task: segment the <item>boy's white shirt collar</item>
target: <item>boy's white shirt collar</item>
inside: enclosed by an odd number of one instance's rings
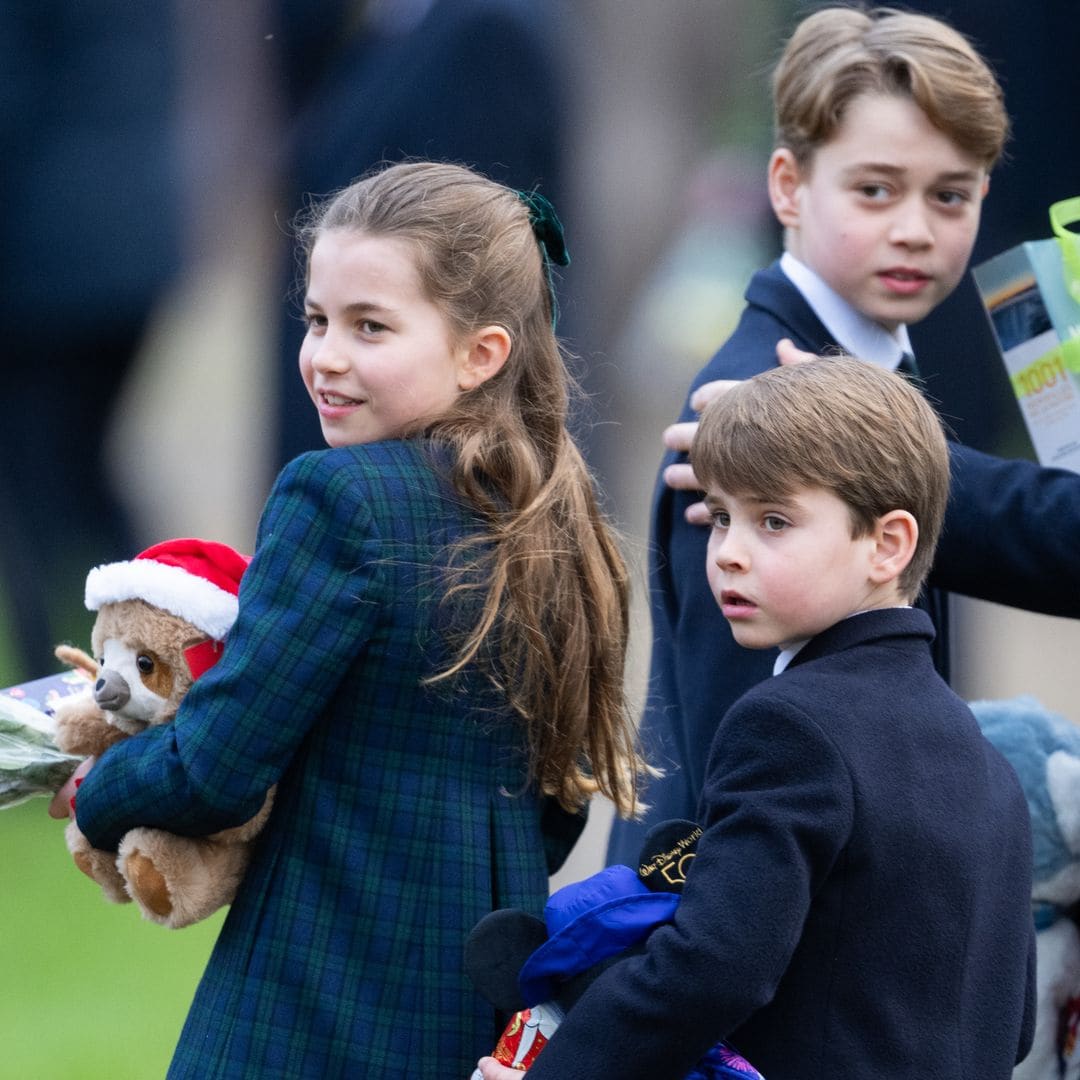
[[[788,667],[794,658],[811,639],[807,638],[798,641],[780,652],[774,663],[773,675],[779,675]],[[844,617],[843,621],[866,612],[858,611]],[[910,609],[911,605],[893,605],[893,607]],[[878,608],[865,610],[884,610]]]
[[[784,252],[780,260],[780,268],[796,287],[833,338],[849,354],[890,370],[896,370],[904,353],[913,353],[906,325],[899,325],[895,334],[891,334],[877,322],[868,318],[854,308],[818,276],[814,271],[788,252]]]
[[[803,639],[784,649],[778,655],[774,663],[773,674],[775,676],[781,674],[789,665],[797,654],[807,643],[811,639]]]

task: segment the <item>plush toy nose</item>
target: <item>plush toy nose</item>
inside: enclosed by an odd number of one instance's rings
[[[94,687],[94,698],[99,707],[108,711],[117,711],[123,708],[131,698],[131,693],[127,682],[121,674],[114,670],[102,668]]]

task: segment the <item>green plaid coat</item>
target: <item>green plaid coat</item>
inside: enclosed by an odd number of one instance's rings
[[[467,1077],[478,1056],[493,1049],[501,1024],[462,972],[463,938],[483,915],[498,907],[522,907],[540,915],[548,890],[543,821],[561,821],[535,795],[525,793],[520,731],[475,672],[450,686],[422,683],[447,658],[444,568],[449,544],[477,530],[477,521],[431,465],[427,450],[416,442],[389,442],[305,454],[283,469],[263,513],[255,555],[241,585],[239,615],[221,661],[194,685],[173,724],[145,732],[110,749],[86,779],[77,798],[78,824],[97,847],[113,848],[126,830],[141,823],[199,836],[241,822],[256,812],[269,786],[279,784],[275,807],[198,989],[168,1075],[175,1078]]]

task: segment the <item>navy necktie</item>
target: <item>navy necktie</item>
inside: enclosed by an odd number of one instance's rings
[[[897,370],[909,378],[919,378],[920,374],[914,356],[909,352],[905,351],[902,354]]]

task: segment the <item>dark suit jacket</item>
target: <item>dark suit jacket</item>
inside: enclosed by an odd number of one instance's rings
[[[704,572],[707,529],[685,523],[684,511],[697,496],[669,489],[660,478],[654,495],[650,571],[653,642],[649,690],[642,728],[645,745],[669,774],[651,786],[648,798],[652,808],[643,823],[615,822],[609,847],[609,861],[635,864],[646,827],[668,818],[693,818],[701,792],[704,763],[719,718],[742,693],[771,674],[775,651],[749,651],[736,644],[708,588]],[[1080,476],[1067,471],[1042,469],[1026,461],[1005,461],[954,443],[950,444],[953,484],[945,525],[930,583],[933,588],[926,604],[939,622],[946,607],[940,589],[1048,614],[1080,616],[1080,560],[1075,539],[1080,533]],[[776,341],[789,336],[798,347],[821,354],[840,348],[790,281],[776,263],[753,277],[746,294],[747,306],[734,333],[697,377],[690,390],[713,379],[744,379],[776,365]],[[947,675],[947,641],[940,625],[937,667]],[[696,418],[687,401],[681,420]],[[682,458],[668,452],[661,467]],[[948,401],[941,403],[942,415],[949,416]]]
[[[713,1042],[724,1037],[770,1080],[866,1080],[938,1077],[953,1080],[1008,1080],[1014,1063],[1028,1051],[1034,1024],[1034,929],[1030,911],[1031,839],[1026,800],[1012,768],[983,737],[969,709],[934,672],[930,655],[931,621],[921,610],[897,608],[861,613],[812,638],[784,673],[753,688],[723,717],[711,749],[700,820],[704,829],[674,921],[651,934],[644,955],[618,962],[583,995],[531,1070],[537,1080],[616,1076],[623,1080],[681,1078]]]
[[[445,569],[449,548],[481,527],[476,513],[460,502],[416,440],[355,446],[304,455],[283,469],[264,511],[254,558],[242,581],[237,619],[220,662],[194,684],[172,725],[150,729],[107,751],[79,790],[78,823],[93,843],[106,849],[140,823],[198,836],[247,819],[276,782],[276,803],[202,979],[171,1067],[170,1077],[208,1078],[465,1076],[496,1040],[501,1025],[464,974],[463,942],[480,918],[499,906],[541,911],[548,892],[544,802],[527,789],[522,734],[504,702],[475,670],[449,685],[424,682],[449,660]]]

